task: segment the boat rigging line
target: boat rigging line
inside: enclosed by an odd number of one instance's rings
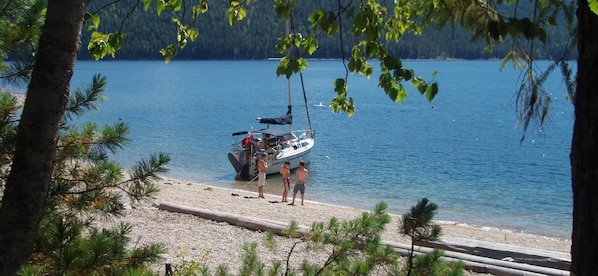
[[[306,93],[302,71],[299,71],[299,76],[303,95],[305,110],[306,108],[306,113],[310,132],[313,134],[310,115],[307,100]],[[293,16],[291,13],[289,20],[287,22],[287,29],[290,21],[290,33],[295,34],[296,34],[294,25]],[[295,53],[296,58],[297,57],[301,56],[300,55],[299,49],[296,47],[292,47]],[[289,104],[290,106],[290,101]]]
[[[256,175],[256,176],[245,184],[243,185],[246,186],[248,185],[257,179],[259,175]]]

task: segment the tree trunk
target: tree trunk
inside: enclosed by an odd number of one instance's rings
[[[32,250],[32,235],[37,230],[44,211],[44,207],[52,172],[57,133],[69,94],[70,82],[79,46],[79,39],[85,10],[89,0],[49,0],[45,23],[39,43],[39,47],[17,135],[16,147],[11,172],[7,181],[0,211],[0,275],[15,275],[21,266],[26,264]]]
[[[598,270],[598,140],[598,98],[595,84],[598,79],[598,37],[595,33],[598,28],[598,16],[589,10],[587,0],[578,0],[578,9],[577,14],[578,22],[578,69],[576,93],[574,98],[575,114],[575,121],[573,133],[571,156],[573,201],[572,261],[571,270],[571,275],[594,275]]]

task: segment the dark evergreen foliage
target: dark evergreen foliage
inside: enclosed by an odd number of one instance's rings
[[[285,22],[278,18],[269,1],[256,1],[248,8],[248,18],[232,26],[229,25],[227,13],[228,1],[210,1],[209,12],[201,15],[191,26],[199,30],[199,36],[197,40],[188,44],[177,56],[177,60],[257,60],[277,57],[274,46],[285,31]],[[135,6],[136,2],[122,1],[107,5],[111,1],[104,0],[92,2],[88,11],[99,13],[101,20],[99,31],[106,33],[122,30],[126,35],[123,48],[117,52],[115,58],[121,60],[164,59],[158,50],[175,41],[176,26],[165,9],[159,17],[154,11],[144,12],[143,5]],[[420,36],[408,34],[398,43],[389,42],[389,53],[405,59],[478,59],[503,58],[507,52],[511,50],[511,44],[507,42],[496,46],[492,53],[487,53],[485,41],[471,41],[471,34],[456,25],[443,28],[437,32],[429,30]],[[547,43],[540,46],[535,54],[536,59],[548,59],[562,56],[568,37],[564,25],[548,29],[549,34]],[[335,3],[323,3],[319,1],[303,1],[296,9],[293,19],[297,31],[305,34],[312,32],[308,20],[309,13]],[[338,58],[342,57],[338,36],[330,38],[319,34],[319,49],[309,58]],[[89,59],[89,53],[85,50],[90,38],[91,32],[84,29],[82,33],[82,48],[78,59]],[[342,38],[348,41],[354,39],[348,33]],[[187,14],[182,20],[189,22],[191,15]],[[344,49],[346,55],[351,49]]]
[[[45,204],[45,211],[38,230],[33,235],[33,253],[29,258],[29,265],[22,267],[19,275],[124,275],[125,270],[150,271],[147,266],[158,261],[165,252],[165,248],[161,245],[135,246],[129,250],[131,225],[121,224],[110,229],[98,227],[92,223],[98,219],[103,219],[124,214],[126,199],[130,199],[130,203],[146,200],[156,195],[158,191],[154,181],[159,173],[166,171],[166,165],[170,159],[166,154],[151,155],[147,160],[138,161],[136,165],[127,172],[115,162],[110,160],[108,154],[120,150],[127,142],[128,126],[122,122],[101,127],[91,122],[78,126],[72,125],[72,118],[78,117],[87,111],[97,109],[96,103],[104,99],[103,93],[106,88],[106,78],[96,74],[88,87],[81,89],[75,89],[67,104],[65,116],[60,129],[49,191]],[[13,158],[18,121],[17,116],[22,104],[11,94],[3,92],[0,96],[0,169],[0,191],[4,190],[4,180],[10,172],[9,165]],[[0,205],[4,202],[0,198]]]

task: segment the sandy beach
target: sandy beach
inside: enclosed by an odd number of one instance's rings
[[[128,210],[126,216],[101,222],[106,225],[112,225],[123,221],[133,226],[131,237],[135,244],[163,243],[168,251],[162,264],[155,268],[163,271],[164,263],[180,264],[182,260],[194,260],[205,264],[213,270],[217,265],[226,265],[231,272],[236,272],[243,255],[241,248],[244,243],[257,242],[259,255],[267,265],[276,260],[284,262],[289,250],[296,240],[283,237],[275,237],[277,247],[266,246],[264,233],[250,230],[223,222],[217,222],[200,218],[196,216],[160,210],[157,205],[167,203],[228,213],[259,219],[279,222],[288,225],[292,220],[309,227],[313,222],[326,222],[334,217],[340,220],[350,220],[358,217],[364,210],[309,201],[309,190],[307,188],[305,206],[298,204],[291,206],[280,202],[282,196],[267,194],[265,199],[259,199],[256,192],[217,187],[202,183],[192,183],[187,181],[174,179],[162,179],[159,184],[160,192],[154,200],[132,206]],[[567,256],[571,244],[569,240],[563,240],[498,229],[477,228],[458,224],[440,224],[443,229],[442,241],[448,243],[471,244],[484,244],[488,246],[499,244],[504,247],[533,249]],[[382,237],[386,241],[409,244],[409,240],[398,233],[400,214],[392,214],[392,220]],[[296,247],[290,265],[298,264],[305,258],[318,258],[300,244]]]

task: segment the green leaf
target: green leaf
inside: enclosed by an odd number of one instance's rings
[[[351,7],[346,11],[346,17],[347,19],[352,18],[355,13],[355,12],[357,9],[356,5]]]
[[[292,12],[297,4],[293,1],[281,0],[275,0],[273,4],[274,10],[275,8],[276,13],[279,18],[290,19],[291,17]]]
[[[598,15],[598,1],[596,0],[588,0],[588,5],[591,11],[597,15]]]
[[[391,56],[388,56],[384,58],[384,66],[391,70],[397,70],[402,68],[402,61],[399,59],[395,57]]]
[[[88,51],[90,52],[90,56],[96,60],[98,60],[102,58],[108,54],[112,54],[113,50],[109,42],[110,38],[110,34],[105,34],[98,32],[93,32],[91,36],[90,40],[88,44]]]
[[[319,41],[314,37],[312,36],[308,36],[303,43],[303,51],[311,55],[318,49],[318,45]]]
[[[229,23],[231,26],[235,24],[237,22],[242,20],[247,16],[247,12],[246,9],[241,6],[237,6],[235,7],[230,7],[228,11],[229,17]]]
[[[196,29],[187,29],[187,33],[190,40],[195,41],[197,38],[199,34],[199,31]]]
[[[301,34],[300,33],[290,34],[292,47],[297,48],[301,45],[303,39]]]
[[[150,8],[152,1],[153,0],[146,0],[142,1],[144,2],[144,10],[146,10],[146,11]]]
[[[91,19],[92,23],[88,26],[87,30],[91,30],[96,29],[99,27],[100,22],[100,18],[98,14],[94,13],[85,13],[84,18],[86,20],[87,20]]]
[[[401,102],[405,102],[405,101],[407,97],[407,93],[406,89],[404,89],[403,85],[400,85],[400,91],[399,96],[397,100]]]
[[[335,80],[333,87],[335,92],[337,92],[338,95],[345,94],[346,92],[346,83],[344,79],[340,78],[339,78]]]
[[[308,20],[312,23],[311,26],[312,30],[316,31],[319,26],[322,31],[329,36],[335,34],[340,30],[340,26],[336,20],[336,16],[334,13],[320,9],[308,16]]]
[[[330,36],[339,32],[340,28],[340,26],[336,20],[335,21],[335,17],[333,13],[328,13],[328,19],[326,20],[324,25],[322,25],[322,30],[329,36]]]
[[[428,86],[426,90],[426,95],[425,95],[428,100],[429,101],[431,102],[438,93],[439,90],[438,83],[435,82],[431,84],[433,85]]]
[[[411,69],[407,69],[409,70],[404,70],[404,79],[407,81],[411,80],[414,74],[414,71]]]
[[[350,97],[348,102],[345,95],[347,94],[341,94],[336,97],[332,100],[331,105],[332,110],[334,113],[345,112],[347,113],[350,118],[354,113],[355,109],[352,97],[351,99]]]
[[[305,59],[296,57],[290,57],[289,56],[286,71],[286,75],[288,79],[293,73],[297,73],[304,70],[305,69],[307,65],[307,61]]]
[[[363,32],[367,26],[367,18],[364,13],[358,13],[354,18],[354,22],[353,27],[354,33],[356,36],[360,36]]]
[[[345,79],[339,78],[335,80],[333,87],[337,95],[331,102],[331,108],[334,113],[347,112],[348,116],[350,117],[354,114],[355,110],[353,99],[350,97],[348,102],[346,98],[347,86]]]
[[[309,15],[308,20],[310,23],[311,21],[311,27],[313,31],[317,30],[317,27],[321,25],[321,23],[324,19],[326,14],[326,11],[322,9],[319,9]]]
[[[365,47],[364,47],[366,55],[369,57],[373,57],[377,55],[380,51],[379,50],[379,45],[377,41],[370,41],[365,43]]]
[[[520,34],[522,33],[528,40],[531,35],[531,20],[528,18],[519,19],[517,18],[510,18],[508,23],[510,26],[509,30],[509,34],[514,38],[515,38]]]
[[[370,78],[372,74],[374,71],[373,66],[371,64],[367,64],[366,62],[366,66],[364,70],[362,70],[363,74],[368,78]]]
[[[176,47],[172,44],[170,44],[165,48],[160,50],[160,52],[163,56],[165,59],[165,63],[169,63],[169,61],[177,55],[178,51]]]
[[[541,30],[540,28],[540,32],[539,36],[540,40],[544,43],[546,43],[547,38],[547,34],[545,29],[543,27]]]
[[[199,15],[207,12],[208,10],[208,5],[207,0],[201,0],[199,5],[194,5],[192,9],[192,16],[194,19],[198,17]]]
[[[157,5],[156,10],[158,15],[162,14],[161,13],[165,8],[166,7],[164,1],[162,0],[158,0],[157,3]]]
[[[284,75],[287,79],[291,77],[291,75],[300,71],[304,70],[307,65],[307,61],[305,59],[301,58],[292,58],[288,56],[284,56],[280,61],[276,72],[278,77]]]
[[[110,54],[114,57],[116,52],[117,51],[121,49],[124,43],[125,38],[125,34],[121,32],[117,32],[119,33],[114,33],[109,35],[108,39],[108,43],[112,49],[111,50]]]
[[[165,3],[165,7],[166,7],[172,11],[175,12],[180,11],[182,7],[182,1],[180,0],[158,0],[160,1],[164,1]]]
[[[354,73],[361,72],[363,65],[362,59],[360,58],[354,59],[356,58],[352,58],[349,60],[348,67],[349,72]]]
[[[388,96],[389,96],[392,101],[397,102],[399,97],[399,88],[395,86],[386,91]]]
[[[399,84],[398,86],[395,85],[387,91],[387,94],[392,101],[396,103],[397,102],[405,102],[407,96],[407,92],[403,85]]]
[[[422,80],[417,80],[417,78],[415,78],[412,82],[413,86],[418,89],[418,91],[422,96],[426,92],[427,88],[428,85],[424,82],[420,81]]]
[[[407,70],[399,69],[398,70],[390,71],[393,72],[393,78],[400,81],[404,76],[405,75],[405,71]]]

